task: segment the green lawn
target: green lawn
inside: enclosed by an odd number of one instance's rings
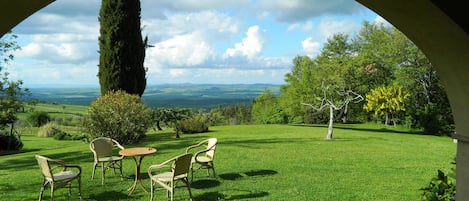
[[[150,132],[145,141],[137,145],[124,145],[128,147],[140,146],[153,147],[159,150],[156,154],[145,157],[142,166],[142,174],[144,185],[150,187],[146,168],[151,164],[158,164],[171,157],[183,153],[186,147],[209,137],[217,137],[219,142],[215,162],[215,168],[218,175],[217,179],[207,178],[203,172],[196,173],[192,187],[194,200],[316,200],[324,201],[375,200],[391,201],[419,200],[421,192],[419,188],[426,186],[430,179],[436,175],[438,169],[449,171],[456,151],[456,146],[450,138],[410,134],[400,131],[394,131],[370,125],[336,125],[333,141],[324,140],[328,128],[321,126],[251,125],[249,126],[228,126],[210,127],[211,133],[184,135],[179,139],[175,139],[170,129],[162,132]],[[39,154],[81,165],[83,169],[82,182],[82,193],[85,200],[149,200],[150,195],[137,188],[133,195],[127,196],[127,188],[132,184],[134,175],[134,161],[130,158],[124,159],[124,182],[111,171],[107,174],[105,186],[101,186],[99,170],[95,180],[91,180],[93,157],[86,143],[78,141],[57,141],[51,138],[41,138],[25,133],[22,138],[25,145],[23,151],[17,154],[0,156],[0,200],[34,200],[38,197],[42,179],[34,155]],[[72,191],[72,198],[66,190],[57,190],[56,200],[77,200],[76,190]],[[185,188],[178,188],[175,194],[176,200],[186,200],[188,194]],[[154,200],[166,200],[164,191],[156,191]],[[49,200],[50,191],[45,191],[44,200]]]

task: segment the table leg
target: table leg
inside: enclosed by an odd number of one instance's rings
[[[132,186],[128,189],[129,191],[129,195],[133,193],[133,192],[137,186],[137,184],[139,184],[142,190],[146,192],[148,192],[143,185],[140,175],[140,168],[142,161],[144,157],[145,156],[140,156],[140,158],[138,162],[136,158],[137,157],[133,157],[134,160],[136,164],[135,179],[135,180]]]

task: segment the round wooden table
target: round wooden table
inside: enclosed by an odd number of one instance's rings
[[[155,148],[143,147],[136,147],[134,148],[129,148],[123,149],[119,151],[119,154],[125,156],[129,156],[133,158],[135,162],[136,166],[135,171],[135,180],[132,186],[128,189],[129,191],[129,195],[132,194],[138,183],[141,187],[143,191],[148,192],[143,185],[141,180],[140,173],[140,167],[144,156],[156,153],[157,150]],[[139,157],[139,160],[137,160],[137,157]]]

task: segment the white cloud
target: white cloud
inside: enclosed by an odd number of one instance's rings
[[[313,58],[317,55],[319,54],[320,50],[320,43],[318,42],[313,41],[313,38],[311,37],[309,37],[307,38],[301,42],[302,48],[303,46],[303,50],[309,57]]]
[[[264,34],[265,30],[260,30],[259,26],[255,25],[257,26],[251,26],[246,33],[246,37],[240,42],[235,44],[235,48],[228,48],[224,54],[224,58],[235,57],[245,57],[250,60],[254,59],[257,56],[261,53],[264,46],[266,42],[266,38]]]
[[[214,58],[216,54],[212,47],[208,44],[200,33],[195,32],[190,34],[182,35],[157,43],[153,44],[154,47],[149,48],[146,55],[147,61],[147,65],[150,71],[154,68],[172,67],[181,68],[191,67],[200,65]]]
[[[351,20],[344,20],[338,21],[334,19],[329,17],[324,17],[319,24],[318,28],[320,33],[324,36],[324,40],[334,35],[335,34],[341,33],[350,34],[354,33],[360,29],[360,24],[357,23]]]
[[[16,53],[19,58],[24,58],[35,59],[47,63],[83,63],[92,60],[96,61],[99,56],[97,52],[98,45],[95,37],[93,40],[89,35],[67,34],[50,34],[48,35],[42,34],[40,35],[36,35],[32,38],[30,43],[24,46]]]

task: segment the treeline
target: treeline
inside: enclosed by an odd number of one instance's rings
[[[335,122],[349,123],[374,121],[385,124],[402,125],[412,128],[422,129],[426,134],[447,135],[453,131],[453,120],[449,103],[444,89],[431,63],[419,49],[396,28],[379,24],[364,22],[361,30],[353,37],[340,33],[328,39],[318,57],[298,56],[293,59],[293,65],[291,71],[285,75],[285,84],[281,88],[279,97],[267,89],[249,105],[241,105],[216,108],[206,112],[198,112],[199,116],[206,116],[203,120],[215,124],[239,124],[260,123],[264,124],[311,123],[325,123],[332,119]]]

